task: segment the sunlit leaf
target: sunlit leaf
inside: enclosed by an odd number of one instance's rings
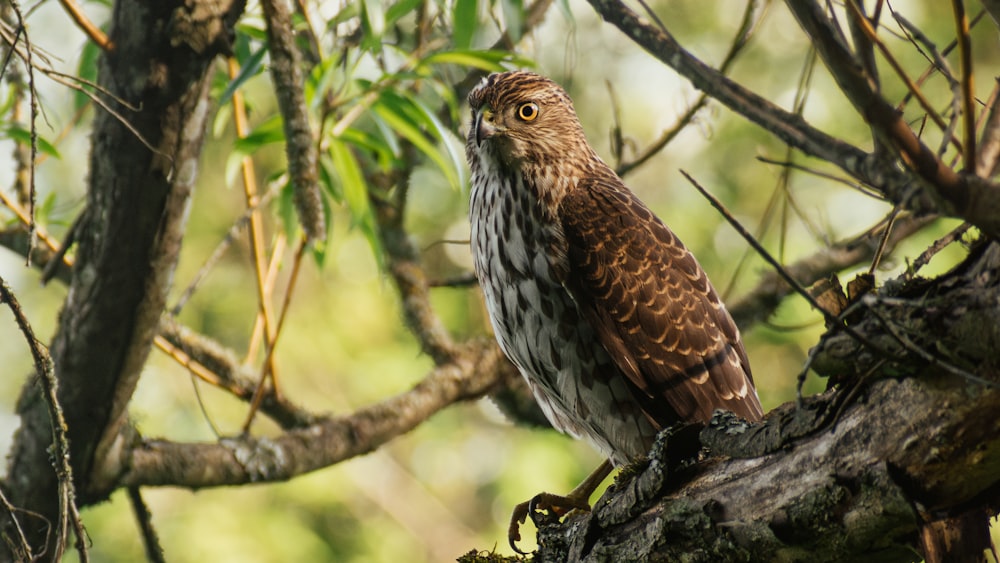
[[[268,36],[266,29],[262,21],[258,20],[246,19],[245,17],[236,27],[237,33],[247,35],[247,36],[260,42],[267,42]]]
[[[307,79],[304,86],[304,92],[307,103],[314,107],[319,104],[323,96],[331,88],[334,83],[340,63],[340,59],[335,56],[328,56],[314,66]]]
[[[339,11],[331,18],[327,22],[327,30],[333,30],[336,26],[346,22],[358,16],[359,13],[358,2],[350,2]]]
[[[10,139],[29,146],[31,142],[31,132],[28,130],[16,124],[4,124],[0,129],[0,133]],[[61,158],[60,154],[54,145],[40,135],[36,135],[37,149],[42,153],[57,158]]]
[[[442,51],[431,54],[419,62],[420,66],[440,64],[454,64],[462,66],[477,68],[490,72],[504,71],[504,63],[520,67],[531,67],[535,64],[529,59],[515,55],[506,51],[457,49],[449,51]]]
[[[100,47],[95,43],[91,41],[86,41],[80,53],[80,58],[77,67],[77,75],[86,82],[97,83],[97,61],[101,51]],[[90,103],[90,96],[80,90],[76,90],[73,95],[73,106],[75,111],[78,111],[85,106]]]
[[[403,0],[391,5],[385,14],[386,26],[391,26],[398,20],[406,15],[418,7],[423,5],[423,0]]]
[[[453,29],[452,40],[453,44],[456,49],[468,49],[471,45],[472,39],[477,26],[477,8],[478,4],[477,0],[455,0],[453,15]]]
[[[268,50],[264,47],[260,47],[255,51],[243,62],[239,72],[235,78],[231,80],[219,98],[219,105],[228,104],[234,92],[241,87],[251,78],[257,75],[263,69],[263,59]]]
[[[333,166],[339,178],[344,200],[347,204],[355,223],[362,231],[369,242],[376,257],[381,258],[382,254],[380,245],[375,226],[375,221],[368,197],[368,189],[360,167],[354,155],[346,142],[337,138],[331,138],[329,145],[329,153],[331,157]]]
[[[451,166],[442,170],[446,176],[453,184],[452,188],[459,189],[465,185],[465,154],[449,141],[452,133],[438,118],[432,110],[415,98],[411,98],[414,107],[422,114],[425,121],[431,125],[445,153],[449,157]]]
[[[242,163],[242,159],[268,144],[284,142],[285,139],[283,125],[280,115],[275,115],[259,125],[246,137],[234,141],[234,149],[229,155],[226,162],[225,171],[226,185],[233,185]]]
[[[382,0],[362,0],[362,28],[363,32],[362,47],[366,50],[376,53],[380,52],[382,47],[382,36],[384,32],[386,23],[382,5]]]
[[[279,115],[275,115],[265,121],[252,130],[246,137],[236,140],[234,144],[234,150],[242,155],[252,154],[262,146],[273,143],[284,142],[285,136],[282,119]]]
[[[427,116],[411,99],[405,98],[391,91],[384,91],[377,102],[373,107],[374,112],[387,123],[396,132],[406,139],[427,156],[438,166],[448,179],[450,184],[457,187],[461,185],[456,170],[431,141],[425,131],[435,132],[435,125]]]

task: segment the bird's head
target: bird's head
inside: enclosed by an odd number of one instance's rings
[[[545,77],[527,71],[513,71],[488,75],[468,96],[472,116],[467,143],[470,159],[475,155],[497,158],[506,165],[550,167],[555,159],[570,159],[577,156],[588,157],[591,151],[587,142],[570,98],[563,88]]]

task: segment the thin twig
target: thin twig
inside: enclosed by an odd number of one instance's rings
[[[616,173],[622,177],[643,164],[664,148],[682,131],[686,128],[710,99],[708,93],[702,92],[699,97],[677,120],[673,126],[667,129],[639,155],[631,161],[618,163],[615,168]],[[755,29],[763,17],[761,13],[763,4],[758,0],[749,0],[746,5],[740,26],[730,47],[718,69],[720,74],[725,75],[749,41]]]
[[[17,517],[17,513],[22,511],[15,507],[6,497],[1,486],[0,488],[0,504],[9,515],[9,520],[13,525],[16,535],[16,546],[11,542],[10,537],[6,538],[6,542],[15,556],[21,560],[28,561],[33,561],[32,548],[26,537],[19,518]]]
[[[55,551],[52,555],[53,560],[60,560],[65,549],[68,531],[71,525],[77,539],[75,543],[81,563],[89,562],[89,557],[85,532],[76,502],[76,497],[70,453],[68,428],[58,396],[58,385],[50,355],[37,339],[15,296],[4,279],[0,276],[0,303],[5,303],[11,311],[19,328],[27,343],[35,365],[35,369],[44,392],[45,402],[49,412],[53,446],[52,458],[58,482],[59,519],[55,528],[56,539]]]
[[[1000,387],[1000,383],[985,379],[940,359],[917,345],[904,334],[897,330],[896,326],[881,315],[874,306],[879,299],[871,294],[866,294],[861,300],[871,315],[875,317],[889,335],[908,351],[918,356],[930,365],[984,386],[996,389]]]
[[[857,22],[859,29],[864,32],[875,45],[900,79],[912,93],[929,116],[940,128],[943,132],[947,133],[948,129],[947,125],[923,94],[920,89],[907,74],[895,57],[878,36],[876,32],[858,6],[858,0],[848,0],[845,4]],[[961,144],[958,140],[953,138],[953,142],[961,149]]]
[[[80,29],[96,44],[104,51],[110,51],[115,47],[109,39],[106,34],[91,21],[82,11],[74,0],[59,0],[60,3]]]
[[[970,171],[976,171],[976,138],[974,92],[974,77],[972,61],[971,42],[969,31],[969,21],[966,14],[963,0],[952,0],[956,29],[956,37],[958,41],[962,90],[962,110],[964,130],[963,151],[964,167]]]
[[[944,248],[965,234],[972,226],[968,223],[962,223],[950,232],[935,241],[916,258],[907,270],[905,274],[905,279],[912,279],[920,269],[924,267],[933,257]]]
[[[38,151],[37,117],[39,111],[35,79],[32,47],[23,16],[19,4],[16,0],[11,0],[10,5],[17,19],[18,27],[14,39],[9,46],[10,52],[15,52],[19,37],[23,38],[24,48],[20,54],[23,58],[28,76],[28,87],[30,114],[29,118],[30,140],[30,151],[28,171],[28,207],[29,249],[26,257],[27,265],[31,266],[32,250],[34,246],[37,228],[35,215],[36,195],[36,178],[35,174]]]
[[[251,400],[249,411],[243,425],[243,432],[247,433],[264,396],[267,366],[272,364],[274,351],[288,312],[297,282],[302,262],[309,243],[308,237],[303,237],[300,241],[296,252],[277,323],[274,336],[270,343],[259,380],[260,382]]]
[[[145,550],[147,559],[151,563],[165,563],[164,551],[161,545],[157,534],[152,522],[152,516],[147,506],[142,497],[140,487],[136,486],[131,486],[127,488],[130,502],[138,525]]]
[[[267,267],[267,261],[264,254],[263,231],[263,222],[260,212],[259,198],[252,159],[245,157],[241,160],[241,170],[247,210],[251,210],[249,221],[251,253],[256,283],[259,313],[263,323],[266,354],[271,359],[271,342],[274,338],[273,319],[269,296],[265,288],[265,274]],[[245,138],[249,133],[249,128],[245,104],[241,91],[235,91],[232,98],[234,122],[237,138]],[[272,360],[264,363],[267,368],[264,375],[270,377],[274,393],[280,395],[277,373]],[[230,56],[228,63],[228,70],[231,80],[239,74],[238,63]]]
[[[242,216],[235,221],[226,234],[203,264],[179,297],[175,305],[169,308],[170,314],[177,317],[183,308],[203,281],[243,230],[251,221],[252,216],[261,208],[266,206],[278,192],[277,187],[272,187],[257,201],[255,205],[245,210]]]

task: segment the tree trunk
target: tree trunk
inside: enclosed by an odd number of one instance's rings
[[[97,94],[115,113],[98,109],[94,124],[86,211],[75,226],[76,259],[72,280],[51,350],[58,386],[58,395],[66,420],[77,490],[84,503],[108,496],[122,471],[120,454],[126,446],[127,407],[153,340],[176,264],[205,130],[211,113],[207,94],[211,61],[228,43],[232,25],[244,6],[240,0],[145,2],[122,0],[114,5],[110,36],[113,46],[100,60],[99,84],[108,94]],[[30,513],[25,532],[36,556],[44,551],[46,559],[58,559],[57,544],[66,531],[59,523],[62,504],[49,451],[52,441],[50,417],[37,380],[29,381],[17,407],[23,423],[16,437],[9,464],[9,501]]]

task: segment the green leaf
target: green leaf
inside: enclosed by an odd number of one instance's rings
[[[284,142],[285,136],[282,119],[279,115],[275,115],[260,124],[244,138],[237,139],[234,144],[234,150],[242,155],[247,155],[251,154],[266,144]]]
[[[337,73],[340,68],[341,59],[336,56],[327,56],[314,66],[305,82],[304,88],[304,92],[307,103],[311,106],[315,107],[319,104],[323,94],[332,87],[337,76]]]
[[[0,132],[8,138],[17,142],[30,146],[31,142],[31,132],[27,129],[23,128],[19,125],[10,123],[12,124],[6,124],[0,127]],[[61,159],[61,156],[55,146],[41,136],[36,134],[37,149],[42,153],[57,158]]]
[[[456,169],[444,158],[422,129],[435,131],[435,125],[427,116],[412,100],[390,91],[383,91],[378,101],[373,107],[374,113],[382,119],[397,133],[406,139],[427,156],[438,166],[452,185],[457,187],[461,186]]]
[[[386,21],[382,6],[382,0],[362,0],[362,29],[363,33],[362,46],[365,50],[375,53],[381,52],[382,44],[382,38],[385,28]]]
[[[503,63],[521,67],[531,67],[535,66],[533,61],[506,51],[490,50],[455,49],[450,51],[442,51],[434,53],[421,60],[418,66],[426,66],[440,64],[454,64],[462,66],[476,68],[490,72],[497,72],[505,69]]]
[[[452,38],[453,44],[456,49],[468,49],[471,45],[472,39],[478,23],[477,14],[478,0],[455,0],[453,15],[453,31]]]
[[[359,11],[357,2],[350,2],[342,9],[327,21],[326,29],[329,31],[335,30],[336,26],[346,22],[358,16]]]
[[[347,204],[355,223],[362,231],[372,248],[374,254],[379,261],[383,255],[377,234],[374,215],[369,202],[367,186],[360,167],[354,155],[347,144],[341,139],[331,137],[329,151],[333,166],[340,181],[343,197]]]
[[[264,47],[261,47],[254,52],[243,62],[239,73],[234,79],[230,81],[226,88],[219,97],[219,105],[227,104],[236,90],[243,86],[249,79],[260,73],[263,67],[263,59],[268,50]]]
[[[422,115],[426,123],[430,124],[450,161],[450,166],[442,169],[454,189],[460,189],[466,184],[465,171],[465,155],[450,141],[452,133],[439,119],[433,111],[416,98],[410,98],[413,105]]]
[[[392,4],[386,12],[385,18],[387,27],[393,25],[395,22],[423,4],[423,0],[402,0],[394,4]]]
[[[243,158],[255,152],[262,147],[268,144],[284,142],[285,138],[282,119],[278,114],[258,125],[248,136],[234,141],[234,150],[230,153],[225,166],[226,185],[232,185],[239,171]]]
[[[97,62],[102,50],[93,41],[86,41],[80,53],[80,58],[77,67],[77,75],[80,79],[93,83],[97,83]],[[90,96],[86,93],[77,89],[73,95],[73,103],[74,111],[78,111],[91,102]]]

